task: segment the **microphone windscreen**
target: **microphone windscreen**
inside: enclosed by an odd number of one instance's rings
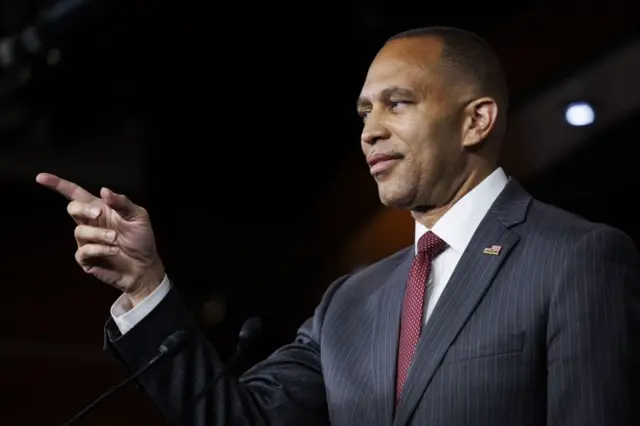
[[[173,333],[163,341],[158,350],[166,356],[171,356],[175,354],[180,351],[187,341],[188,334],[185,330],[180,330]]]
[[[253,340],[262,332],[262,324],[260,319],[256,317],[251,317],[245,321],[240,331],[239,336],[240,341],[244,344],[250,343]]]

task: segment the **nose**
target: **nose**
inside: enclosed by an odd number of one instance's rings
[[[361,144],[366,145],[374,145],[380,140],[388,139],[390,137],[390,133],[386,126],[382,123],[380,119],[377,115],[372,112],[367,118],[361,136]]]

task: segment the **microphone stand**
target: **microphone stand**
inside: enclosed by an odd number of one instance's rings
[[[182,330],[173,333],[161,344],[156,355],[146,364],[141,368],[121,382],[104,393],[97,398],[63,425],[64,426],[70,426],[76,422],[90,411],[101,402],[123,387],[132,382],[162,359],[171,357],[180,352],[185,345],[189,336],[187,332]]]

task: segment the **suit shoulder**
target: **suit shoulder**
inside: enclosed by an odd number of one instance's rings
[[[364,292],[368,294],[378,289],[385,283],[392,272],[411,256],[414,249],[413,245],[396,252],[372,264],[360,269],[349,276],[342,284],[339,290],[336,291],[336,296],[345,297],[349,297],[349,295],[362,295]]]

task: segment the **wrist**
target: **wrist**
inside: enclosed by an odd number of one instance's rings
[[[156,261],[145,273],[139,280],[137,284],[132,287],[136,290],[127,293],[133,307],[135,307],[154,292],[158,288],[165,278],[165,270],[161,261]]]

